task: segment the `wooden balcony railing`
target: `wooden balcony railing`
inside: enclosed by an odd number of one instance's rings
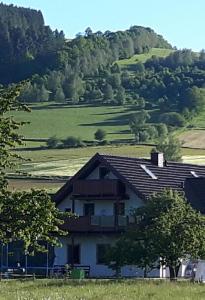
[[[70,232],[100,232],[107,231],[109,232],[121,230],[125,228],[129,223],[129,221],[128,216],[80,216],[75,218],[74,217],[68,218],[67,218],[62,226],[61,225],[62,229],[67,230]]]
[[[114,197],[121,196],[125,195],[125,187],[123,183],[118,180],[105,179],[101,180],[95,179],[93,180],[78,180],[74,182],[73,187],[73,196],[77,197],[93,197],[97,196],[102,197]]]

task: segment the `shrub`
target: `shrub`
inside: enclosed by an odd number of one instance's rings
[[[62,142],[64,147],[69,148],[84,147],[85,145],[81,139],[82,138],[77,137],[79,138],[77,138],[73,136],[70,136],[68,137],[64,140]]]
[[[95,132],[94,136],[96,140],[101,141],[105,139],[106,133],[104,130],[100,129],[99,129]]]
[[[60,142],[60,140],[55,136],[53,136],[49,138],[46,143],[48,148],[54,149],[58,147]]]

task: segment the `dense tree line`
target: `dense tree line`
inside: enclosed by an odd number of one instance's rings
[[[0,55],[0,82],[5,83],[9,83],[27,78],[35,73],[41,75],[49,70],[53,70],[60,71],[65,80],[64,86],[71,82],[75,81],[75,77],[93,76],[100,69],[111,64],[116,60],[120,58],[127,58],[136,53],[142,53],[147,51],[153,47],[171,47],[164,39],[149,28],[134,26],[126,31],[121,31],[114,33],[107,31],[105,33],[99,32],[93,33],[91,29],[87,28],[84,34],[78,34],[75,39],[70,41],[65,39],[63,32],[52,31],[49,26],[45,26],[42,12],[21,7],[16,7],[12,5],[8,6],[0,3],[0,40],[1,44]],[[58,89],[54,91],[62,98],[62,92]],[[64,96],[68,97],[69,93]]]
[[[12,5],[7,6],[2,3],[0,5],[0,41],[1,45],[0,52],[0,82],[7,83],[18,81],[32,75],[34,73],[41,73],[46,71],[44,70],[55,62],[56,51],[63,48],[64,43],[64,32],[52,31],[49,26],[45,26],[42,12],[31,9],[27,9],[22,7],[16,7]]]

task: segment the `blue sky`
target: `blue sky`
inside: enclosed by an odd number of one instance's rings
[[[84,31],[88,26],[94,31],[104,31],[109,30],[114,31],[127,29],[132,25],[139,25],[153,28],[158,33],[162,35],[174,46],[181,48],[190,48],[196,51],[205,48],[205,36],[204,32],[205,26],[205,0],[128,0],[12,0],[14,1],[5,0],[3,3],[39,9],[43,12],[46,24],[50,25],[52,29],[63,29],[67,38],[74,37],[76,33]]]

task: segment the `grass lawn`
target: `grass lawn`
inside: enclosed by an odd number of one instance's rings
[[[138,54],[137,54],[128,59],[125,59],[117,61],[117,62],[120,66],[124,66],[136,64],[136,63],[141,62],[143,63],[154,55],[158,56],[159,57],[165,57],[169,55],[169,54],[174,51],[170,49],[157,48],[153,48],[148,52],[150,53]]]
[[[0,300],[62,300],[66,299],[79,300],[118,300],[116,299],[126,300],[130,299],[143,300],[205,300],[205,285],[194,284],[182,282],[176,283],[158,281],[148,281],[128,280],[114,281],[108,280],[104,281],[100,280],[96,281],[85,281],[77,282],[58,280],[45,280],[27,281],[23,282],[13,280],[11,281],[2,281],[0,284]]]
[[[182,142],[183,140],[183,145],[185,146],[198,148],[205,149],[205,130],[188,130],[190,131],[186,131],[181,134],[180,135],[179,137]]]
[[[132,112],[132,107],[130,106],[122,107],[124,106],[78,106],[65,106],[52,103],[43,103],[45,104],[31,105],[32,113],[22,112],[11,112],[17,120],[31,122],[20,129],[20,133],[24,135],[27,138],[48,138],[55,135],[59,138],[64,138],[71,136],[80,137],[85,140],[94,140],[94,134],[98,128],[104,129],[107,133],[106,140],[123,139],[132,138],[128,125],[129,121],[129,117]],[[28,142],[27,146],[33,146],[32,142]],[[41,146],[44,143],[40,142]]]

